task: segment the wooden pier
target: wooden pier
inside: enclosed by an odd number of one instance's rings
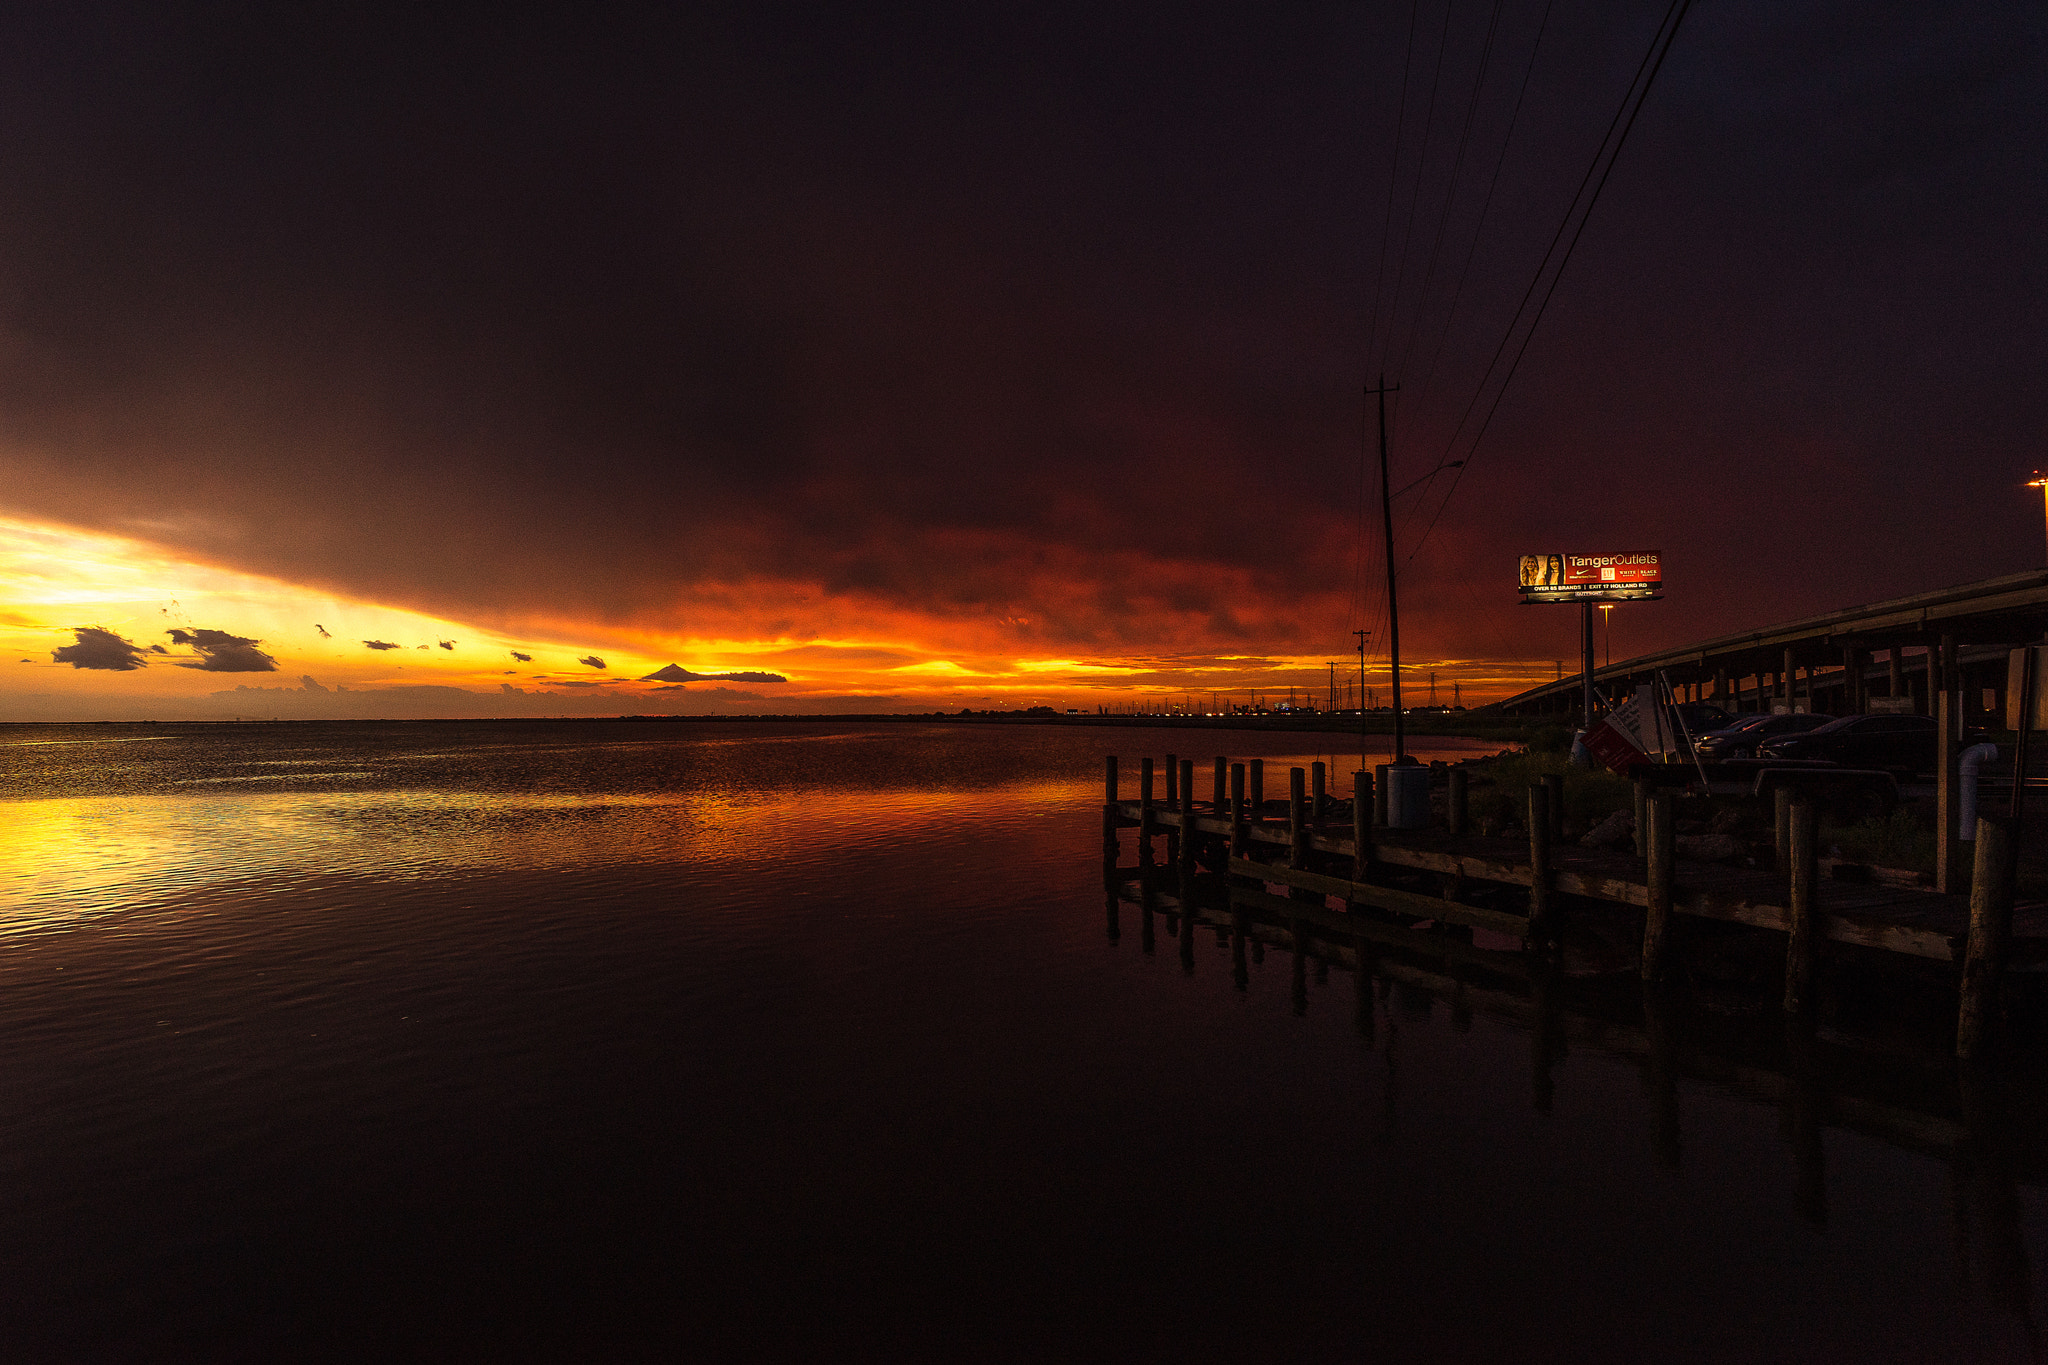
[[[1156,951],[1156,919],[1193,973],[1201,939],[1214,935],[1213,953],[1227,953],[1236,986],[1248,990],[1254,970],[1278,968],[1288,978],[1296,1013],[1305,1013],[1334,968],[1353,974],[1349,1013],[1363,1045],[1394,1060],[1399,1013],[1448,1006],[1450,1028],[1466,1032],[1478,1016],[1497,1021],[1529,1038],[1526,1103],[1540,1114],[1552,1112],[1567,1061],[1575,1052],[1598,1053],[1641,1070],[1647,1142],[1660,1165],[1682,1169],[1686,1144],[1685,1085],[1699,1085],[1777,1110],[1788,1156],[1785,1189],[1799,1216],[1821,1227],[1829,1222],[1828,1128],[1881,1142],[1947,1163],[1959,1269],[1983,1287],[1992,1306],[2018,1318],[2037,1353],[2021,1188],[2048,1185],[2048,1091],[2037,1074],[1958,1062],[1944,1044],[1863,1035],[1773,1006],[1697,1008],[1683,993],[1655,983],[1568,975],[1551,955],[1482,947],[1429,924],[1402,925],[1361,905],[1343,910],[1248,885],[1231,885],[1221,902],[1174,893],[1178,870],[1143,856],[1138,865],[1112,868],[1108,934],[1120,940],[1119,906],[1138,906],[1144,950]]]
[[[1365,935],[1426,922],[1472,929],[1481,959],[1526,976],[1528,962],[1555,953],[1576,908],[1591,905],[1641,912],[1640,947],[1633,965],[1646,982],[1665,977],[1684,948],[1675,924],[1686,918],[1748,926],[1784,936],[1784,1012],[1795,1017],[1810,1010],[1815,966],[1826,955],[1869,951],[1950,966],[1959,995],[1956,1054],[1968,1058],[1986,1045],[1999,1016],[2005,973],[2048,966],[2048,905],[2013,905],[2012,866],[2000,824],[1983,819],[1970,896],[1822,876],[1812,806],[1787,796],[1778,826],[1775,867],[1747,869],[1678,858],[1668,790],[1637,784],[1639,854],[1584,849],[1561,842],[1561,793],[1548,783],[1528,791],[1524,838],[1467,833],[1464,781],[1447,781],[1447,818],[1439,828],[1386,829],[1373,773],[1354,773],[1350,800],[1331,799],[1322,764],[1291,770],[1287,800],[1268,804],[1245,790],[1246,766],[1216,757],[1209,801],[1196,800],[1193,761],[1168,758],[1165,800],[1157,800],[1152,759],[1142,759],[1138,800],[1123,800],[1115,757],[1108,760],[1104,809],[1106,874],[1117,877],[1117,832],[1136,827],[1143,841],[1144,897],[1149,906],[1174,912],[1227,905],[1277,886],[1291,915],[1323,932]],[[1158,834],[1169,840],[1167,864],[1153,863],[1150,841]],[[1260,787],[1263,763],[1249,768]]]

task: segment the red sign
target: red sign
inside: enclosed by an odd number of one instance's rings
[[[1661,558],[1658,552],[1630,552],[1590,555],[1568,554],[1523,555],[1520,560],[1520,587],[1526,601],[1569,601],[1649,597],[1661,586]]]

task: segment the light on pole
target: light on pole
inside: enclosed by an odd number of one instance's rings
[[[2043,477],[2039,471],[2035,470],[2035,477],[2025,486],[2042,488],[2044,499],[2044,518],[2048,518],[2048,477]]]
[[[1605,637],[1605,663],[1611,666],[1611,613],[1614,608],[1614,603],[1600,603]]]

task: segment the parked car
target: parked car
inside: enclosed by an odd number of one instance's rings
[[[1757,747],[1757,757],[1766,759],[1821,760],[1847,767],[1876,769],[1907,777],[1933,770],[1936,759],[1937,724],[1932,717],[1913,715],[1857,715],[1838,718],[1804,733],[1788,734],[1762,740]]]
[[[1760,743],[1767,739],[1808,732],[1833,722],[1836,718],[1823,715],[1799,713],[1776,715],[1755,715],[1744,717],[1735,725],[1703,735],[1696,742],[1696,750],[1702,761],[1719,762],[1756,756]]]
[[[1688,762],[1692,756],[1689,741],[1695,741],[1702,735],[1727,726],[1735,719],[1721,708],[1710,703],[1681,703],[1671,708],[1680,727],[1679,753]]]

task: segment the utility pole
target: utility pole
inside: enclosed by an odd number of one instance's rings
[[[1397,765],[1406,762],[1405,740],[1400,687],[1400,667],[1395,555],[1389,477],[1389,460],[1386,418],[1386,396],[1388,392],[1399,392],[1399,386],[1387,387],[1382,374],[1377,388],[1364,391],[1369,395],[1378,395],[1378,426],[1381,486],[1389,619],[1390,680],[1393,717],[1393,758]]]
[[[1333,661],[1328,663],[1329,673],[1328,698],[1327,709],[1332,712],[1337,711],[1336,688],[1334,676],[1335,665]]]
[[[1595,664],[1594,641],[1594,603],[1589,600],[1582,603],[1582,691],[1583,730],[1590,735],[1594,722],[1595,698],[1594,675]]]
[[[1461,692],[1460,683],[1456,680],[1453,681],[1453,708],[1462,710]]]
[[[1352,632],[1358,639],[1359,671],[1359,699],[1361,746],[1361,764],[1363,767],[1367,752],[1367,723],[1366,644],[1370,633],[1362,628]]]
[[[1435,707],[1437,701],[1436,692],[1436,674],[1433,669],[1429,674],[1429,704],[1432,708]]]

